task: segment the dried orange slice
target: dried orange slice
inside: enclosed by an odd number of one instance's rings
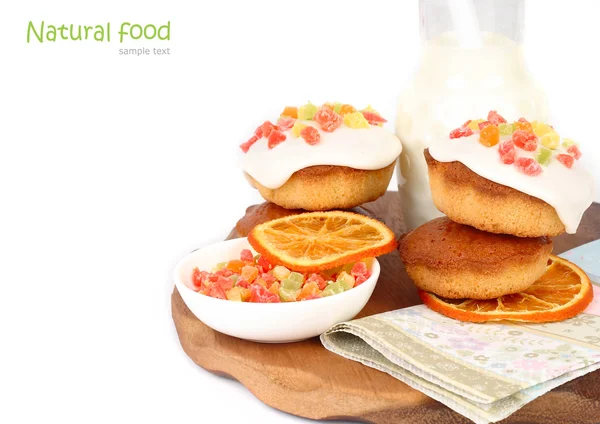
[[[397,245],[394,233],[382,223],[374,219],[354,213],[338,211],[328,211],[326,212],[312,212],[280,218],[257,225],[248,235],[248,240],[252,247],[272,263],[283,265],[295,271],[308,272],[321,271],[362,259],[381,255],[393,251]]]
[[[576,265],[562,258],[551,255],[545,273],[533,285],[523,292],[516,294],[512,294],[489,300],[457,299],[448,299],[439,297],[429,292],[419,291],[420,296],[425,305],[435,311],[452,318],[463,321],[478,322],[505,320],[532,322],[548,322],[565,320],[574,316],[583,311],[590,303],[593,298],[593,288],[587,275]]]

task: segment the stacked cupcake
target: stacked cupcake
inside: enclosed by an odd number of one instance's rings
[[[425,152],[433,201],[438,209],[448,216],[430,221],[408,234],[400,243],[400,253],[409,276],[422,291],[422,299],[428,300],[428,292],[457,305],[464,299],[487,300],[526,291],[548,271],[547,265],[553,262],[551,237],[566,232],[575,234],[583,213],[593,201],[593,178],[578,163],[582,153],[572,140],[561,138],[551,126],[522,118],[511,124],[494,111],[490,111],[487,120],[469,121],[450,133],[449,138],[433,142]],[[502,310],[502,301],[494,304]]]

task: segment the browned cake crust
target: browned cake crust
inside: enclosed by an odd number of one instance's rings
[[[246,174],[252,185],[258,189],[263,198],[287,209],[302,209],[310,211],[340,209],[348,209],[375,200],[383,195],[386,191],[393,173],[395,162],[379,170],[362,170],[341,166],[324,165],[308,167],[295,172],[284,185],[276,189],[266,188],[249,175]]]
[[[552,248],[552,241],[547,237],[527,238],[494,234],[478,230],[472,227],[456,223],[447,218],[443,217],[431,221],[417,228],[400,241],[399,250],[408,274],[419,288],[447,298],[457,298],[488,299],[525,290],[543,274]]]
[[[521,237],[555,236],[564,232],[565,228],[553,207],[541,200],[506,186],[491,181],[480,176],[458,161],[452,162],[440,162],[436,160],[425,149],[425,157],[428,165],[430,186],[433,200],[437,208],[444,213],[454,221],[475,227],[482,230],[499,234],[509,234]]]
[[[246,209],[246,214],[237,223],[235,228],[239,237],[246,237],[251,230],[257,225],[275,219],[281,218],[287,216],[299,214],[305,212],[304,210],[296,210],[286,209],[270,202],[266,202],[261,204],[251,206]]]

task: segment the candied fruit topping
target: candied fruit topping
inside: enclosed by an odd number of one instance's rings
[[[578,143],[575,143],[572,139],[568,138],[563,138],[562,146],[566,148],[567,148],[572,145],[576,145]]]
[[[573,165],[575,160],[572,155],[566,154],[558,154],[557,156],[556,154],[556,159],[568,168],[572,168]]]
[[[541,164],[546,166],[550,163],[552,156],[552,150],[548,149],[549,148],[542,147],[537,154],[535,158],[537,162]]]
[[[382,124],[387,122],[387,120],[380,116],[378,113],[366,110],[361,111],[361,112],[364,117],[368,122],[369,124],[374,125],[382,125]]]
[[[499,143],[500,138],[499,134],[499,130],[497,126],[493,125],[489,125],[482,129],[480,133],[479,142],[483,145],[489,147],[493,146]]]
[[[314,145],[320,142],[320,135],[319,131],[315,128],[311,126],[307,126],[301,130],[300,135],[309,145]]]
[[[334,112],[335,112],[341,115],[344,115],[356,112],[356,109],[352,106],[348,104],[342,104],[339,109],[339,112],[334,110],[333,108]]]
[[[505,119],[494,110],[493,110],[488,113],[487,118],[488,121],[495,125],[497,125],[508,122]]]
[[[293,136],[297,138],[300,137],[301,131],[308,126],[305,126],[307,125],[301,123],[300,121],[296,121],[292,127],[291,131]]]
[[[281,301],[278,295],[272,293],[266,288],[258,284],[254,284],[250,286],[251,290],[250,302],[261,303],[277,303]]]
[[[531,132],[519,129],[513,133],[512,137],[513,143],[514,141],[515,146],[527,151],[535,151],[537,147],[538,143],[537,136]]]
[[[514,124],[510,123],[501,123],[499,124],[498,125],[499,131],[502,136],[512,135],[515,130],[515,128]]]
[[[254,134],[260,137],[263,137],[268,138],[271,132],[277,128],[269,121],[265,121],[257,130],[258,131]],[[260,135],[258,135],[258,132],[260,132]]]
[[[277,122],[277,126],[281,132],[282,131],[287,130],[292,128],[296,121],[296,119],[287,117],[280,117]]]
[[[531,123],[524,118],[520,118],[517,122],[514,123],[515,125],[516,130],[521,130],[533,133],[533,129]]]
[[[481,130],[490,125],[492,125],[492,123],[488,121],[485,121],[478,123],[478,129]]]
[[[451,140],[452,139],[470,136],[471,135],[473,135],[473,131],[470,127],[466,126],[462,127],[458,128],[451,131],[449,136]]]
[[[258,270],[255,266],[251,266],[247,265],[242,268],[240,276],[244,279],[251,283],[258,277]]]
[[[554,130],[548,125],[544,123],[537,121],[532,121],[531,123],[533,131],[536,136],[541,137],[550,132],[554,132]]]
[[[298,118],[298,119],[305,120],[312,120],[317,111],[317,106],[309,102],[309,103],[299,107],[297,112]]]
[[[351,128],[355,129],[364,128],[371,128],[369,123],[362,113],[358,112],[351,112],[353,113],[348,113],[343,116],[343,120],[344,124]]]
[[[347,271],[343,271],[339,273],[336,279],[336,282],[340,283],[344,290],[348,290],[354,287],[355,283],[355,278],[351,275],[346,272]]]
[[[560,140],[560,136],[556,133],[552,131],[547,133],[540,138],[540,141],[542,145],[548,148],[553,150],[557,148],[559,146]]]
[[[271,149],[275,147],[281,143],[286,139],[286,135],[276,129],[275,129],[270,132],[270,133],[268,137],[268,148]]]
[[[286,106],[280,116],[283,117],[287,117],[297,119],[298,117],[298,108],[296,107],[290,106]]]
[[[255,135],[253,135],[248,141],[240,145],[241,150],[245,153],[247,153],[250,148],[259,138]]]
[[[521,172],[527,175],[532,176],[536,176],[542,173],[543,171],[541,167],[534,159],[522,157],[515,160],[514,164],[517,169]]]
[[[322,130],[327,132],[331,132],[338,128],[342,123],[342,117],[329,108],[323,107],[318,110],[314,116],[314,120],[319,124]]]
[[[315,282],[310,282],[304,285],[304,286],[298,295],[297,299],[301,300],[305,300],[312,299],[320,297],[320,290],[318,284]]]
[[[315,282],[318,286],[320,290],[324,290],[327,286],[327,283],[325,279],[320,275],[315,273],[312,273],[308,279],[306,279],[306,283],[308,283]]]
[[[516,157],[516,151],[514,143],[512,140],[505,140],[499,144],[499,152],[501,161],[505,164],[514,164]]]
[[[484,119],[474,119],[476,120],[467,121],[469,122],[462,126],[466,126],[472,130],[474,131],[478,131],[479,129],[479,124],[485,121]]]
[[[574,144],[569,146],[568,145],[567,152],[577,160],[581,158],[582,154],[580,150],[577,145]]]

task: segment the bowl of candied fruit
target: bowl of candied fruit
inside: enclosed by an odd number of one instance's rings
[[[379,262],[374,258],[364,259],[318,273],[297,272],[284,266],[271,263],[253,250],[246,238],[239,238],[218,243],[196,250],[181,260],[174,270],[174,280],[181,297],[194,315],[206,325],[219,332],[246,340],[269,343],[280,343],[304,340],[321,334],[333,325],[354,318],[367,303],[375,287],[380,271]]]

